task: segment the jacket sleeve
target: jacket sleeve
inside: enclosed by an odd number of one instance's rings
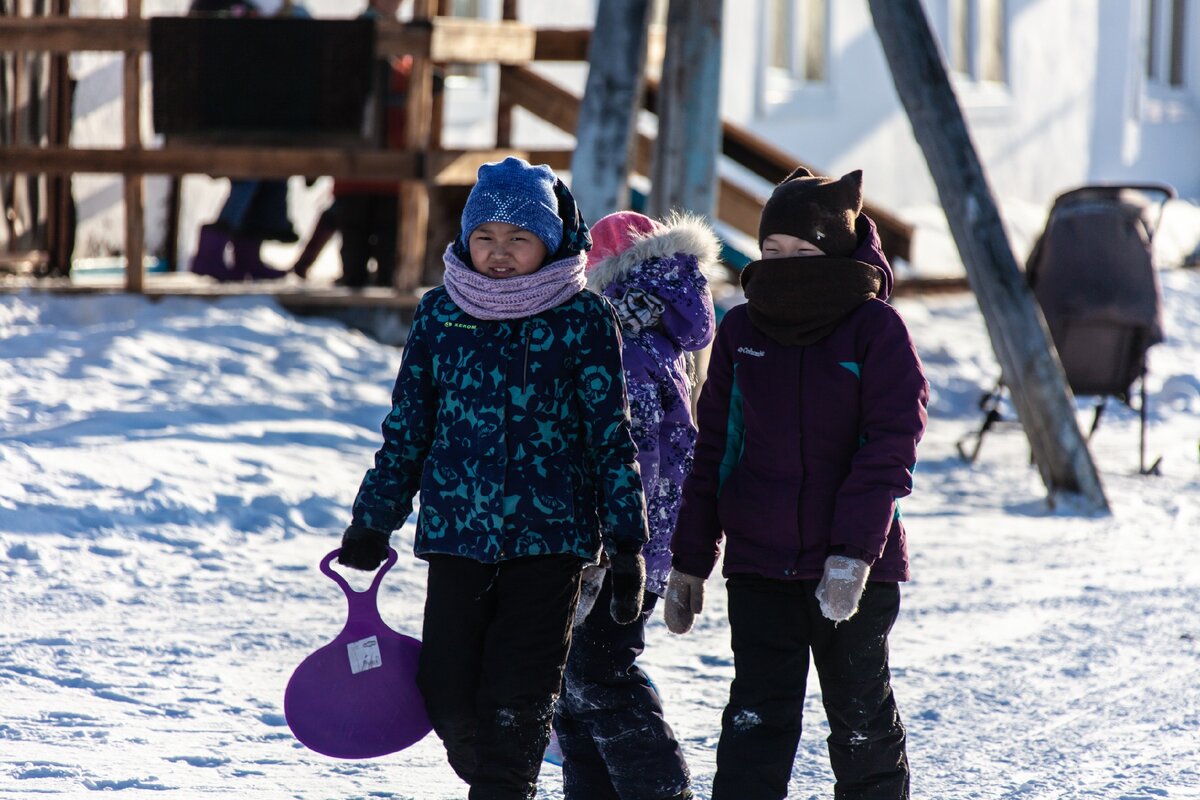
[[[428,310],[423,300],[415,314],[392,395],[392,408],[382,424],[383,444],[376,454],[373,467],[366,472],[353,505],[353,523],[388,533],[402,526],[412,512],[414,497],[419,489],[424,462],[432,444],[438,409],[438,393],[434,384],[428,338]]]
[[[861,369],[861,401],[860,446],[852,459],[850,471],[838,490],[830,545],[832,552],[857,558],[872,564],[881,556],[894,520],[898,517],[897,500],[911,493],[917,446],[926,428],[929,388],[920,361],[907,329],[898,314],[889,306],[869,340]]]
[[[723,535],[718,517],[717,505],[721,484],[740,456],[743,431],[735,391],[735,379],[727,316],[717,333],[705,381],[700,391],[697,408],[699,431],[695,447],[692,468],[683,485],[682,500],[671,545],[673,566],[682,573],[707,578],[718,560]]]
[[[601,530],[609,537],[616,552],[639,552],[648,539],[645,499],[636,459],[636,447],[633,441],[621,351],[622,344],[615,312],[606,300],[598,300],[604,309],[590,315],[575,390],[583,425],[588,464],[594,470]]]
[[[660,323],[667,335],[685,351],[696,351],[706,346],[712,341],[716,325],[712,297],[707,281],[695,256],[677,252],[670,261],[670,272],[676,276],[674,280],[664,281],[650,290],[665,303],[665,308]]]

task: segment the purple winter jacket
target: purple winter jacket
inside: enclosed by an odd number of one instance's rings
[[[710,290],[703,272],[716,266],[720,244],[710,229],[699,219],[683,216],[667,219],[664,229],[644,236],[620,253],[601,261],[588,271],[588,287],[615,301],[632,289],[652,295],[665,305],[657,324],[637,331],[622,328],[622,352],[634,441],[646,500],[649,540],[643,549],[647,570],[646,589],[662,596],[671,565],[670,543],[681,498],[682,483],[689,470],[697,431],[691,415],[692,385],[686,370],[685,353],[702,349],[712,341],[716,323]]]
[[[698,403],[699,431],[693,467],[684,485],[683,500],[671,546],[676,570],[707,578],[718,559],[723,535],[725,539],[724,575],[749,573],[784,580],[820,579],[827,556],[838,553],[871,563],[871,580],[900,582],[909,578],[907,547],[897,501],[911,492],[916,449],[927,422],[928,384],[907,329],[898,313],[886,303],[893,277],[871,220],[862,217],[867,225],[853,258],[884,270],[881,298],[868,301],[847,315],[828,336],[808,346],[784,346],[753,326],[744,304],[727,311],[718,330],[707,375]]]

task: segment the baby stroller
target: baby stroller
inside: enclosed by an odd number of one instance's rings
[[[1163,340],[1162,295],[1152,253],[1152,242],[1167,200],[1176,196],[1172,187],[1163,184],[1087,185],[1056,197],[1045,228],[1026,262],[1026,278],[1041,308],[1073,395],[1099,397],[1087,438],[1095,432],[1110,396],[1132,408],[1131,387],[1140,378],[1138,409],[1140,421],[1139,469],[1142,474],[1158,474],[1161,458],[1146,467],[1146,351]],[[977,458],[983,437],[996,423],[1005,421],[999,410],[1004,378],[979,401],[985,418],[978,431],[957,442],[960,455],[971,463]],[[968,453],[967,443],[974,437],[974,444]]]

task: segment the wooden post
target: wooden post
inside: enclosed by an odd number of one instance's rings
[[[935,40],[919,0],[868,0],[876,31],[883,46],[897,90],[929,166],[972,287],[978,299],[993,346],[1052,503],[1059,493],[1077,494],[1096,511],[1109,511],[1100,480],[1077,422],[1073,400],[1060,363],[1032,293],[1022,277]]]
[[[666,48],[658,109],[659,126],[655,149],[649,214],[660,217],[673,209],[686,210],[713,218],[716,210],[716,160],[720,147],[719,102],[723,0],[669,0]]]
[[[576,148],[571,162],[572,190],[584,218],[593,221],[626,207],[631,156],[641,93],[644,85],[647,36],[650,8],[650,0],[600,0],[589,50],[589,71],[576,130]]]
[[[143,266],[144,234],[143,178],[140,174],[125,174],[124,179],[125,216],[126,290],[132,293],[142,293],[144,283]],[[140,113],[141,77],[140,63],[141,51],[127,50],[124,54],[123,74],[124,150],[131,152],[141,150]],[[126,0],[126,18],[132,19],[141,17],[141,0]]]
[[[5,99],[8,112],[6,136],[7,142],[17,145],[40,143],[31,141],[29,134],[28,116],[32,107],[29,83],[26,73],[27,63],[30,57],[22,53],[12,53],[10,93]],[[13,172],[9,177],[2,209],[10,250],[25,246],[32,250],[35,244],[22,242],[28,235],[28,230],[37,223],[29,219],[29,181],[37,176],[27,173]],[[0,80],[10,77],[0,73]],[[22,13],[19,7],[13,10],[18,14]]]
[[[411,293],[419,286],[424,272],[430,205],[429,187],[424,175],[416,179],[401,181],[399,191],[397,254],[397,267],[394,278],[395,288],[402,293]],[[428,154],[431,138],[433,110],[433,64],[428,58],[414,57],[409,82],[406,110],[406,148]],[[413,22],[428,20],[436,14],[438,0],[413,0]]]
[[[512,146],[512,116],[514,105],[511,101],[506,100],[502,95],[498,103],[496,122],[496,148],[507,148]],[[502,20],[518,20],[518,0],[503,0],[502,7]],[[500,67],[502,73],[504,68]]]
[[[71,223],[71,177],[67,175],[46,176],[48,210],[46,231],[47,273],[52,276],[70,276],[74,227]],[[68,144],[72,122],[72,87],[69,75],[68,56],[64,54],[49,54],[50,70],[50,88],[48,145],[61,146]],[[69,0],[54,0],[49,13],[56,17],[69,17]]]

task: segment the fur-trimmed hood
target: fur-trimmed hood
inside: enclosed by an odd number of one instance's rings
[[[676,212],[671,214],[658,230],[635,236],[633,244],[625,251],[605,259],[590,269],[587,276],[587,287],[601,294],[612,283],[627,282],[636,268],[653,260],[669,258],[681,254],[695,258],[700,273],[709,276],[718,276],[720,244],[716,234],[703,218],[697,215]]]

